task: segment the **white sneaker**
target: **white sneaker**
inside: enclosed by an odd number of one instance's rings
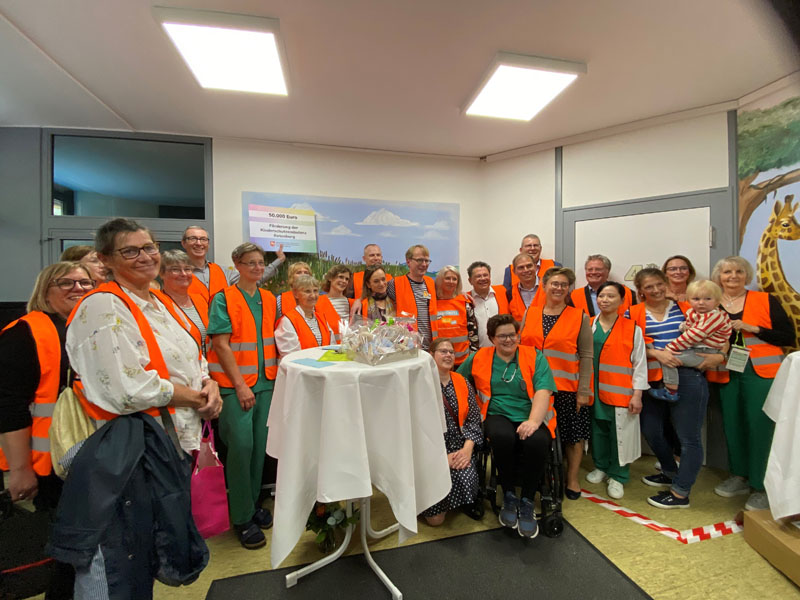
[[[599,469],[595,469],[586,475],[586,480],[594,484],[604,482],[608,477],[606,473]]]
[[[608,478],[607,492],[610,497],[614,499],[621,499],[624,495],[624,488],[623,484],[612,478]]]
[[[654,469],[658,471],[661,471],[661,465],[660,461],[657,460],[655,464],[654,465]]]
[[[714,492],[718,495],[724,497],[733,497],[739,495],[750,494],[750,488],[747,480],[740,476],[731,476],[714,488]]]
[[[770,508],[768,498],[765,492],[753,492],[749,497],[745,505],[745,510],[765,510]]]

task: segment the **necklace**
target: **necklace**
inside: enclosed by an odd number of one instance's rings
[[[723,294],[723,304],[727,307],[731,307],[735,301],[746,296],[747,292],[746,289],[743,293],[735,297],[731,297],[731,296],[727,294]]]

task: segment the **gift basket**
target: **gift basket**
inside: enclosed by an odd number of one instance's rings
[[[416,329],[416,322],[413,317],[409,318],[398,317],[389,319],[388,322],[356,320],[350,323],[342,334],[341,348],[347,355],[352,360],[374,366],[416,357],[422,345],[422,339]]]

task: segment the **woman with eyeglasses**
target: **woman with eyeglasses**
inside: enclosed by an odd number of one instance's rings
[[[193,268],[189,261],[187,254],[183,250],[172,249],[164,252],[161,257],[160,276],[163,283],[162,291],[170,297],[181,309],[193,326],[191,332],[205,356],[208,339],[207,335],[209,306],[204,293],[192,293],[190,289],[193,279]]]
[[[521,344],[539,349],[546,358],[555,378],[557,389],[554,400],[562,446],[567,464],[565,495],[569,500],[576,500],[581,498],[579,472],[585,442],[590,436],[590,406],[592,398],[593,346],[591,326],[587,315],[582,310],[566,305],[570,287],[576,281],[572,269],[556,267],[547,270],[542,278],[542,285],[545,296],[545,305],[528,307],[523,318],[521,329]]]
[[[551,440],[555,435],[556,417],[551,395],[557,388],[548,363],[539,351],[519,344],[519,325],[510,314],[498,314],[487,320],[487,333],[494,346],[481,348],[456,370],[471,383],[478,393],[478,406],[485,421],[484,431],[492,452],[492,460],[498,471],[499,481],[504,493],[503,506],[499,514],[500,524],[511,529],[516,529],[521,536],[531,538],[539,534],[534,512],[534,498],[544,473]],[[515,477],[520,471],[522,475],[521,495],[516,494]]]
[[[32,500],[37,511],[54,511],[61,495],[62,482],[52,470],[48,435],[53,407],[61,390],[66,386],[69,363],[64,347],[67,317],[82,296],[96,286],[87,267],[76,262],[59,262],[44,268],[39,274],[27,306],[27,314],[4,328],[0,334],[0,367],[4,376],[0,379],[0,469],[8,472],[8,488],[12,501]],[[73,567],[58,562],[46,597],[57,599],[71,598],[74,575]]]
[[[687,302],[686,292],[687,286],[695,279],[696,273],[694,266],[688,258],[682,255],[675,255],[668,258],[664,263],[661,270],[666,275],[668,283],[668,288],[666,293],[666,297],[676,302]]]
[[[218,429],[227,448],[226,470],[231,518],[242,546],[248,549],[260,548],[267,543],[262,530],[272,526],[272,514],[258,504],[268,431],[266,426],[277,370],[277,353],[274,327],[277,311],[275,295],[258,286],[266,267],[262,249],[249,241],[236,247],[230,256],[239,274],[238,282],[214,296],[209,313],[209,333],[212,339],[208,357],[212,377],[219,383],[223,400]]]
[[[459,508],[470,517],[477,520],[482,518],[482,499],[478,499],[479,485],[477,466],[477,453],[473,450],[483,444],[483,436],[481,425],[481,415],[477,406],[474,389],[461,374],[453,372],[455,353],[452,342],[444,337],[433,339],[430,350],[438,370],[444,408],[447,430],[444,434],[451,479],[451,491],[444,499],[421,513],[428,525],[437,526],[443,524],[447,511]]]
[[[454,266],[447,265],[438,271],[435,279],[438,317],[439,323],[437,336],[450,339],[456,351],[455,366],[460,365],[470,353],[476,351],[479,346],[477,321],[475,317],[472,301],[462,294],[462,285],[460,273]]]
[[[85,538],[98,540],[97,549],[89,548],[93,563],[84,562],[85,554],[76,560],[76,590],[107,588],[110,582],[130,589],[151,590],[157,564],[150,558],[158,542],[154,536],[156,517],[143,508],[151,505],[150,486],[141,482],[150,454],[132,452],[101,459],[103,448],[134,447],[140,442],[147,449],[163,448],[162,463],[166,463],[163,484],[178,494],[188,494],[188,483],[181,475],[191,469],[186,457],[176,452],[168,438],[178,439],[184,453],[199,448],[200,429],[198,417],[215,418],[221,407],[218,385],[209,377],[207,364],[190,330],[190,322],[170,297],[150,287],[160,269],[160,251],[150,231],[133,220],[118,218],[104,223],[95,234],[95,249],[112,278],[82,298],[72,313],[67,328],[66,350],[77,378],[72,387],[87,417],[97,425],[99,437],[92,436],[71,461],[64,491],[68,494],[71,481],[102,480],[104,489],[115,496],[92,495],[85,505],[60,503],[56,532],[87,531]],[[191,524],[190,506],[173,506],[175,520]],[[73,557],[72,544],[86,543],[84,538],[63,543],[53,550]],[[142,523],[120,518],[128,508],[141,517]],[[115,439],[115,431],[134,436],[129,440]],[[85,453],[88,444],[100,454]],[[88,508],[96,506],[98,512],[87,514]],[[100,521],[108,527],[94,531]],[[189,553],[189,543],[179,549]],[[137,418],[117,421],[120,416]],[[183,428],[181,422],[195,424]],[[176,435],[173,418],[179,426]],[[127,565],[123,571],[115,565]]]
[[[310,275],[299,275],[293,279],[292,291],[296,304],[295,308],[282,316],[275,329],[275,338],[278,351],[281,357],[296,351],[309,348],[329,345],[334,338],[334,333],[327,321],[324,313],[318,309],[317,305],[319,298],[319,282]]]

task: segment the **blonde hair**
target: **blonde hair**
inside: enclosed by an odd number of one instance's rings
[[[686,291],[687,299],[704,290],[709,293],[719,302],[722,297],[722,290],[718,284],[709,280],[698,280],[692,282],[687,286]]]
[[[301,261],[297,261],[289,265],[288,270],[288,275],[287,275],[290,286],[297,271],[302,268],[306,268],[311,274],[311,268],[309,264]]]
[[[445,275],[449,272],[453,272],[457,277],[457,283],[454,296],[458,296],[462,291],[462,278],[457,268],[451,265],[448,265],[441,268],[437,273],[435,279],[435,289],[437,298],[442,298],[443,296],[441,288]]]
[[[718,261],[715,265],[712,271],[711,278],[715,283],[720,284],[720,277],[722,270],[726,265],[731,264],[735,265],[741,268],[745,271],[745,285],[750,284],[754,276],[754,270],[749,261],[739,256],[729,256]]]
[[[52,282],[56,279],[65,276],[74,270],[79,269],[85,272],[88,279],[93,279],[87,267],[81,263],[75,262],[62,261],[50,265],[44,268],[37,276],[31,296],[27,304],[27,311],[53,312],[52,308],[46,300],[47,292]]]

